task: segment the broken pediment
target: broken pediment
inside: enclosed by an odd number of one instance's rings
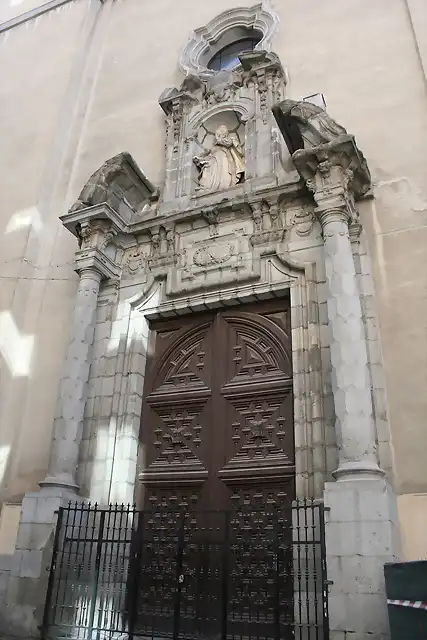
[[[324,110],[317,106],[308,102],[301,102],[290,100],[284,100],[274,106],[272,110],[278,126],[282,134],[291,155],[299,149],[306,149],[330,142],[342,135],[347,135],[347,131],[327,114]]]
[[[143,208],[157,198],[156,188],[146,177],[130,154],[126,152],[122,152],[107,161],[96,171],[91,176],[82,190],[77,200],[71,208],[70,213],[105,203],[122,216],[126,223],[130,223],[133,214],[142,212]]]
[[[296,168],[310,190],[315,191],[321,189],[336,187],[339,183],[350,189],[355,199],[365,196],[369,192],[371,185],[371,179],[368,165],[353,136],[347,133],[345,129],[331,118],[323,109],[310,103],[285,100],[272,107],[275,119],[283,136]],[[338,174],[331,168],[340,167]]]

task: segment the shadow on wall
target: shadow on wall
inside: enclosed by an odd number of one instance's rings
[[[9,387],[9,383],[13,383],[15,388],[14,393],[19,392],[19,386],[23,387],[30,373],[31,358],[34,346],[34,335],[30,335],[20,332],[14,320],[12,313],[8,310],[0,311],[0,369],[2,393]],[[10,470],[13,443],[11,442],[12,434],[8,433],[8,429],[2,429],[2,433],[0,441],[0,493],[3,489]]]
[[[99,306],[86,404],[78,472],[78,483],[81,488],[81,494],[90,500],[104,506],[111,504],[134,503],[141,418],[144,377],[147,355],[148,325],[144,317],[128,304],[118,305],[113,315],[110,308]]]

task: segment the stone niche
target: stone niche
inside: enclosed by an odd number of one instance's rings
[[[272,107],[284,98],[286,82],[284,70],[277,56],[273,53],[262,50],[256,50],[239,54],[240,65],[230,71],[220,71],[205,79],[189,74],[178,89],[174,88],[165,90],[161,96],[159,102],[166,116],[166,135],[165,146],[166,160],[165,183],[158,210],[159,214],[195,207],[199,205],[218,202],[243,194],[248,194],[260,188],[271,188],[295,179],[297,175],[292,165],[289,152],[272,114]],[[231,177],[229,181],[211,176],[216,173],[215,168],[228,156],[233,158],[229,167]]]
[[[245,124],[241,120],[238,112],[228,109],[212,115],[201,123],[195,138],[195,146],[198,154],[193,158],[193,182],[192,195],[204,195],[231,188],[243,183],[246,177],[246,166],[244,149],[245,143]]]

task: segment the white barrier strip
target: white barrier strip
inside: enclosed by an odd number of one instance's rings
[[[419,609],[426,609],[427,611],[427,603],[425,602],[420,601],[398,600],[387,599],[387,604],[392,605],[407,607]]]

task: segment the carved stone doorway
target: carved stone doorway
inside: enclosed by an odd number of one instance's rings
[[[288,503],[294,498],[294,481],[295,469],[290,316],[290,306],[286,297],[277,300],[153,323],[150,347],[151,356],[147,366],[141,429],[141,474],[142,488],[139,498],[139,506],[144,509],[195,510],[234,510],[244,506],[252,508],[274,507]]]
[[[290,304],[287,297],[261,303],[239,306],[152,323],[141,426],[141,493],[139,497],[140,516],[136,527],[135,546],[136,588],[134,624],[138,634],[144,637],[267,638],[294,637],[295,621],[294,575],[299,573],[300,550],[295,566],[293,549],[295,518],[295,469]]]

